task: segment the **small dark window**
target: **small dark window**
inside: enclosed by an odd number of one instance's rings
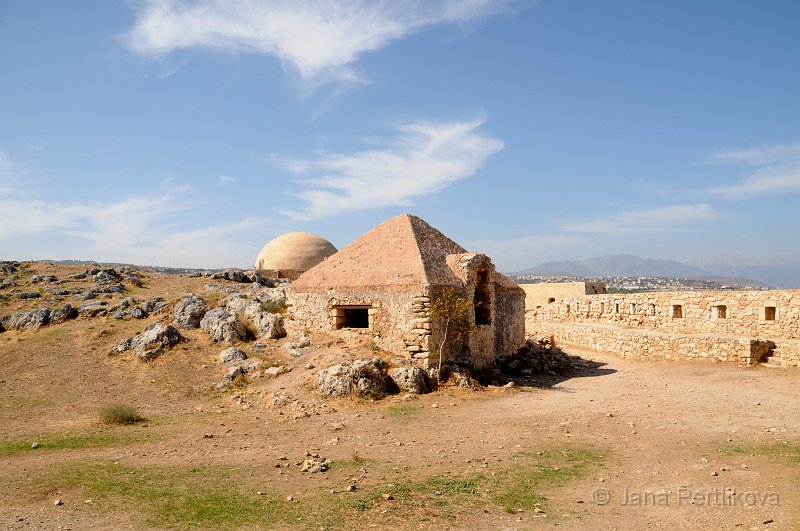
[[[491,298],[488,286],[488,272],[480,269],[477,273],[476,286],[474,295],[475,317],[475,325],[487,325],[491,323]]]
[[[714,307],[713,312],[713,316],[718,319],[726,319],[727,317],[727,306],[725,305],[718,305]]]
[[[369,307],[365,306],[363,307],[336,307],[336,329],[347,328],[369,328]]]
[[[776,320],[776,307],[772,306],[766,306],[764,309],[764,319],[769,321],[773,321]]]
[[[557,300],[556,299],[552,297],[551,296],[548,300],[548,304],[553,303]]]
[[[682,305],[676,304],[672,306],[672,317],[675,318],[683,318]]]

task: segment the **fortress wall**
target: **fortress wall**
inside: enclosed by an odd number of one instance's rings
[[[566,297],[526,314],[526,333],[552,335],[558,341],[633,358],[662,359],[711,359],[735,362],[754,363],[766,350],[764,346],[768,340],[775,343],[774,358],[786,366],[796,366],[800,360],[800,290],[770,291],[692,291],[574,296]]]

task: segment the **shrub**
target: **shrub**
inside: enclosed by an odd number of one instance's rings
[[[130,425],[145,420],[134,407],[124,404],[113,404],[103,408],[100,413],[101,421],[106,424],[111,424]]]

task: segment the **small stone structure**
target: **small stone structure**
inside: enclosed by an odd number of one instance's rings
[[[607,289],[604,283],[597,282],[561,282],[557,283],[549,283],[519,284],[526,294],[525,307],[526,311],[534,310],[555,301],[570,297],[597,294],[607,294]]]
[[[749,364],[767,361],[784,366],[797,366],[800,362],[800,290],[773,290],[769,291],[702,291],[652,292],[628,294],[587,295],[566,297],[526,313],[526,329],[528,333],[552,335],[557,341],[632,358],[653,359],[711,359]]]
[[[426,368],[439,364],[437,348],[443,338],[444,328],[441,322],[431,316],[431,304],[448,291],[474,302],[475,312],[469,312],[467,332],[459,341],[446,341],[442,354],[443,360],[464,363],[479,369],[493,366],[498,359],[515,353],[525,344],[524,319],[524,292],[517,284],[496,271],[488,256],[478,253],[469,253],[419,217],[404,214],[385,221],[295,280],[288,289],[290,317],[295,324],[308,329],[343,335],[362,334],[372,338],[379,347],[399,355],[413,365]]]
[[[336,253],[337,249],[327,240],[317,235],[305,232],[290,232],[273,239],[264,246],[256,259],[255,269],[270,278],[282,278],[297,279],[299,275],[315,266],[330,256]]]

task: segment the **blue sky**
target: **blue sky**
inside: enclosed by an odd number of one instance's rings
[[[624,253],[653,258],[689,259],[725,252],[754,256],[800,253],[800,31],[800,1],[674,1],[608,0],[360,2],[101,0],[75,2],[0,0],[0,259],[70,258],[195,267],[250,266],[263,243],[286,231],[318,232],[340,248],[382,220],[406,211],[420,216],[469,249],[489,253],[500,270],[513,271],[545,261]]]

